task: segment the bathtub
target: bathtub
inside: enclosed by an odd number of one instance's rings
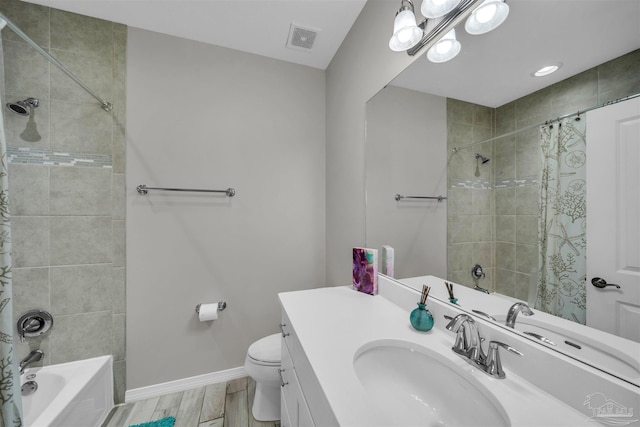
[[[89,359],[38,368],[27,368],[21,378],[21,384],[34,380],[38,386],[35,392],[26,396],[22,395],[24,427],[99,427],[104,422],[114,405],[113,398],[113,377],[112,356],[102,356]]]

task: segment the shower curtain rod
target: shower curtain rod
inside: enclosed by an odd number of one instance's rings
[[[90,95],[98,101],[103,109],[108,112],[112,111],[113,107],[112,104],[106,101],[97,95],[88,87],[74,74],[61,63],[38,45],[25,33],[2,13],[0,13],[0,22],[4,21],[9,28],[50,62],[58,67]]]
[[[534,124],[525,127],[517,130],[483,140],[472,143],[471,144],[461,148],[455,147],[451,149],[453,153],[472,147],[478,144],[489,142],[499,139],[515,135],[516,134],[533,128],[545,125],[549,125],[570,117],[579,116],[587,112],[628,100],[640,97],[640,93],[636,93],[625,97],[606,102],[602,104],[594,106],[572,113],[557,117],[557,118]]]

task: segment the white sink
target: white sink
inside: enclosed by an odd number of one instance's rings
[[[451,368],[452,362],[438,352],[406,341],[394,340],[379,340],[365,344],[357,350],[353,362],[356,374],[365,391],[373,404],[393,414],[394,425],[452,426],[509,426],[510,422],[505,410],[482,383],[470,375],[465,376]]]
[[[584,334],[564,328],[560,325],[552,325],[540,320],[535,316],[521,316],[517,318],[514,329],[546,345],[551,348],[585,362],[599,369],[603,369],[620,377],[629,379],[636,384],[640,384],[640,361],[635,357],[607,343]],[[504,323],[505,316],[494,316],[499,323]],[[551,344],[538,338],[543,337],[552,342]]]

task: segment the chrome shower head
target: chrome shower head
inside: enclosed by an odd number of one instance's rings
[[[481,160],[482,164],[485,164],[490,161],[490,159],[484,156],[477,153],[475,154],[475,158]]]
[[[23,116],[29,116],[32,108],[37,108],[39,105],[39,100],[35,98],[28,98],[24,100],[11,103],[11,102],[6,104],[7,108],[16,113]]]

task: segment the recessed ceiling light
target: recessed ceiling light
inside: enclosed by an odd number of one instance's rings
[[[532,72],[532,76],[539,77],[546,76],[558,70],[562,65],[562,63],[555,63],[557,64],[548,65],[541,68],[533,73]]]

